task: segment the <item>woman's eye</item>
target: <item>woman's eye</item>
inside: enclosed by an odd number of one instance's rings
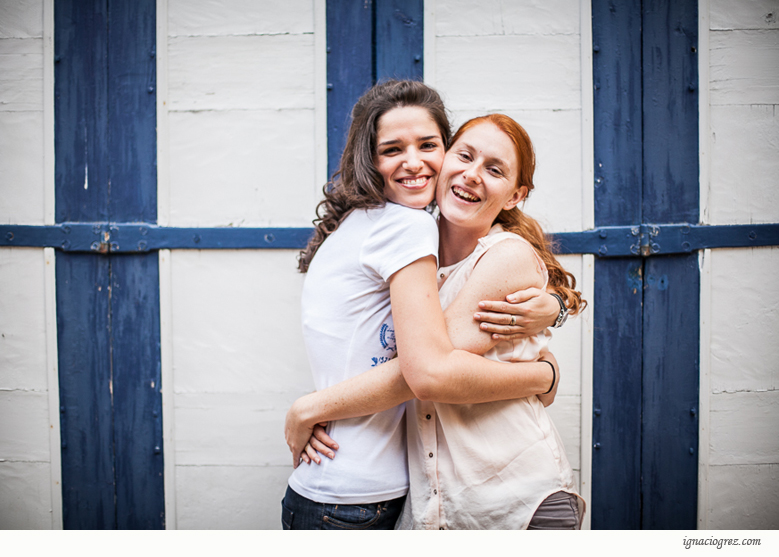
[[[384,150],[379,154],[384,155],[389,155],[397,153],[400,150],[396,147],[391,147]]]
[[[459,153],[458,155],[460,159],[464,161],[469,162],[471,159],[470,155],[467,153]]]
[[[432,142],[427,142],[422,145],[422,149],[431,150],[435,149],[439,146],[436,143]]]
[[[489,170],[493,175],[498,176],[502,176],[502,173],[500,169],[495,167],[490,167]]]

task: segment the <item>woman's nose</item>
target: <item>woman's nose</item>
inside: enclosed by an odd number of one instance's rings
[[[408,153],[404,163],[405,168],[410,171],[413,172],[421,170],[423,164],[421,159],[418,153],[412,150],[408,152]]]
[[[463,171],[463,179],[467,182],[473,183],[477,183],[480,181],[479,174],[477,170],[474,166],[470,166]]]

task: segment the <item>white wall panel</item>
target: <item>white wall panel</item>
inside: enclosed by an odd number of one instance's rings
[[[248,251],[179,251],[172,252],[172,329],[174,352],[175,389],[177,393],[214,392],[260,393],[279,394],[286,390],[310,389],[313,383],[309,375],[307,357],[303,348],[300,320],[300,294],[303,278],[296,270],[296,252],[284,250]]]
[[[277,34],[287,33],[291,34],[314,33],[314,9],[312,0],[264,0],[260,3],[256,0],[196,0],[168,0],[168,27],[170,36],[191,35],[232,35]]]
[[[314,35],[252,35],[239,36],[173,37],[169,39],[168,49],[170,110],[200,110],[314,108],[314,51]]]
[[[0,460],[0,530],[19,530],[48,529],[52,527],[52,503],[50,487],[49,463],[4,461]]]
[[[779,30],[748,30],[712,31],[710,35],[710,97],[712,105],[735,104],[779,104]]]
[[[747,392],[715,394],[710,397],[710,444],[711,448],[710,465],[731,464],[779,464],[779,437],[776,433],[779,429],[779,391],[774,390],[766,392]]]
[[[437,0],[436,5],[436,33],[441,36],[505,35],[520,34],[579,34],[579,0],[524,0],[520,2],[513,0],[482,0],[478,2],[471,0]]]
[[[759,529],[772,530],[779,529],[779,491],[776,487],[779,483],[779,464],[764,465],[712,466],[709,472],[708,487],[710,500],[708,529],[749,530]]]
[[[315,175],[314,151],[315,147],[313,110],[238,110],[232,111],[178,112],[170,113],[170,223],[176,226],[309,226],[318,200],[313,186]]]
[[[246,466],[216,466],[202,467],[182,466],[177,475],[177,489],[179,496],[177,522],[180,529],[212,530],[217,529],[227,530],[242,529],[281,529],[281,500],[286,489],[287,479],[292,471],[291,465],[259,468]]]
[[[579,39],[578,35],[509,35],[474,37],[438,37],[436,41],[436,88],[443,92],[446,105],[451,110],[491,111],[517,109],[579,109],[581,96]]]
[[[46,331],[44,297],[44,263],[43,250],[34,248],[0,248],[0,389],[9,390],[45,391],[47,387],[46,358]]]
[[[754,0],[735,2],[731,0],[708,0],[709,8],[710,25],[712,30],[749,29],[779,29],[779,0]]]
[[[779,272],[779,248],[775,247],[711,250],[711,272],[712,278],[711,301],[711,388],[714,393],[724,392],[776,390],[779,385],[779,295],[779,286],[774,280],[755,280],[756,277],[770,278]],[[775,413],[779,417],[779,407]]]
[[[779,221],[779,116],[776,105],[745,105],[713,106],[710,113],[710,150],[711,154],[710,188],[708,194],[708,208],[709,222],[713,224],[766,223]],[[779,78],[779,65],[775,73]],[[779,49],[774,55],[779,59]]]
[[[171,323],[174,402],[174,444],[176,468],[177,528],[278,528],[279,506],[290,470],[291,457],[284,440],[283,425],[287,409],[297,397],[314,390],[300,327],[300,294],[303,278],[296,270],[295,250],[197,251],[178,250],[171,253]],[[214,497],[216,506],[202,506],[203,499]],[[185,478],[198,478],[198,482],[186,482]]]
[[[43,40],[39,38],[0,38],[0,111],[37,110],[42,110],[43,70]]]
[[[0,391],[0,460],[35,462],[49,462],[49,431],[48,396],[46,392],[41,392],[22,390]]]
[[[0,224],[44,224],[44,177],[43,111],[4,111],[0,110],[0,176]]]
[[[7,38],[18,38],[41,37],[43,32],[43,0],[0,0],[0,39]]]

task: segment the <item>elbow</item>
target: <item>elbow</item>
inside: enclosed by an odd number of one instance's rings
[[[414,369],[404,370],[403,373],[406,382],[416,398],[422,401],[440,401],[444,391],[446,384],[441,374],[435,369],[425,368],[427,369]]]

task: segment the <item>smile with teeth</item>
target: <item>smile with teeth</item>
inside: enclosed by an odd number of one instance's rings
[[[462,189],[457,186],[453,186],[452,191],[455,196],[466,201],[472,202],[476,202],[480,201],[480,198]]]
[[[417,187],[425,185],[427,183],[428,177],[417,177],[415,178],[406,178],[398,180],[401,184],[407,187]]]

